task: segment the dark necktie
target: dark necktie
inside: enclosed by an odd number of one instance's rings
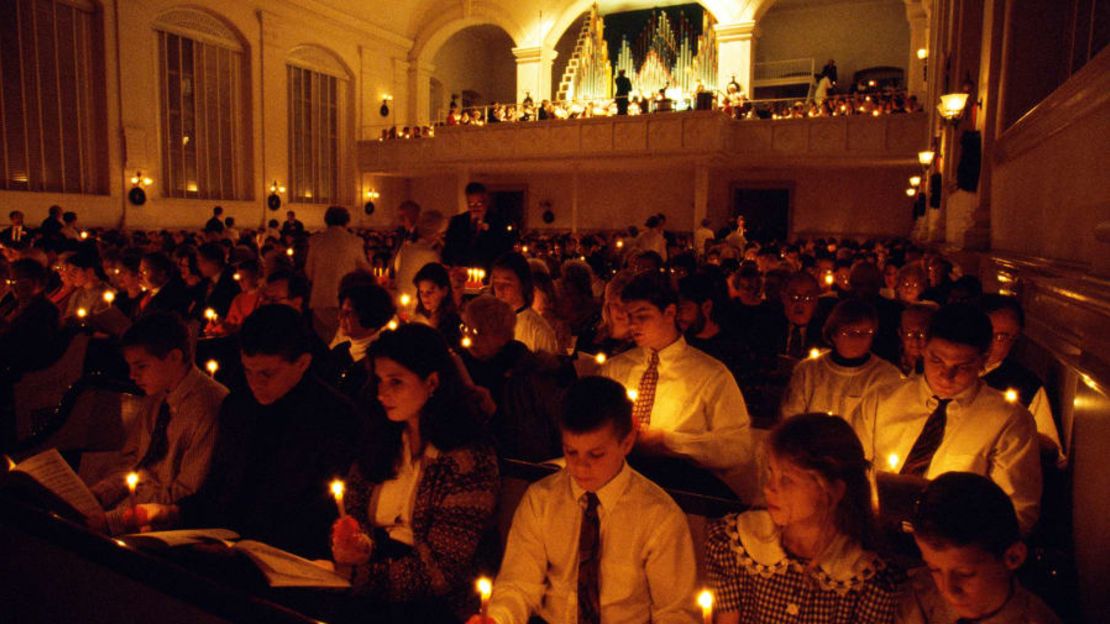
[[[148,448],[143,457],[137,465],[138,469],[147,468],[161,461],[167,455],[169,443],[167,431],[171,416],[167,402],[163,401],[160,406]]]
[[[920,434],[914,444],[900,472],[902,474],[923,477],[943,439],[946,425],[946,408],[952,399],[941,399],[933,397],[938,402],[937,406],[929,416]]]
[[[600,624],[600,584],[599,580],[600,562],[600,525],[598,511],[599,500],[594,492],[586,492],[586,504],[583,514],[579,542],[578,583],[578,624]]]
[[[659,376],[658,370],[659,360],[658,351],[652,350],[651,357],[647,368],[640,379],[633,408],[633,423],[638,427],[646,427],[650,422],[656,388]]]
[[[800,326],[791,325],[788,340],[787,355],[796,359],[801,359],[805,356],[804,349],[804,328]]]

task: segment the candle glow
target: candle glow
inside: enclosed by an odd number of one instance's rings
[[[637,400],[638,396],[638,391],[634,389],[628,389],[627,391],[627,395],[630,400],[634,402]]]
[[[472,345],[472,339],[468,336],[463,336],[460,343],[463,348],[470,348]]]
[[[338,508],[339,515],[341,518],[346,516],[345,507],[343,502],[345,490],[345,484],[342,480],[336,479],[330,483],[329,488]]]
[[[480,609],[481,621],[484,622],[487,620],[489,601],[492,594],[492,581],[487,577],[482,576],[478,578],[475,584],[476,590],[479,594],[480,598]]]
[[[395,330],[397,329],[399,325],[397,321],[395,320],[390,320],[387,324],[387,328],[391,330]]]
[[[209,374],[213,376],[215,375],[219,368],[219,364],[217,360],[211,359],[206,362],[205,367]]]
[[[817,359],[821,354],[820,350],[816,347],[810,348],[810,350],[808,355],[810,359]]]
[[[890,469],[892,470],[896,469],[898,465],[900,460],[899,456],[895,453],[890,453],[887,458],[887,463]]]
[[[399,302],[402,307],[406,307],[410,304],[411,300],[410,295],[406,294],[402,294],[399,299]]]
[[[207,320],[212,321],[217,320],[218,316],[216,311],[212,308],[207,308],[204,312],[204,316]]]
[[[114,302],[115,297],[115,293],[110,290],[106,290],[103,294],[103,299],[106,303],[111,304]]]
[[[1015,403],[1018,401],[1019,395],[1016,389],[1012,388],[1008,388],[1004,394],[1005,400],[1010,403]]]
[[[290,248],[287,248],[286,253],[287,256],[292,257],[294,256],[294,250],[291,246]]]
[[[85,308],[81,307],[76,310],[76,316],[81,319],[83,319],[88,316],[88,312]]]
[[[712,620],[712,614],[714,599],[712,592],[708,590],[702,590],[697,597],[697,603],[702,611],[703,624],[711,624]]]
[[[595,357],[595,361],[599,364],[603,364],[606,362],[607,358],[606,354],[603,352],[599,352]]]

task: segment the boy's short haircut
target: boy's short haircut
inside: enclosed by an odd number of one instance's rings
[[[974,347],[982,354],[986,354],[990,349],[993,338],[993,330],[989,317],[978,308],[970,304],[962,303],[956,303],[944,306],[938,310],[931,319],[928,329],[928,340],[941,339],[957,344]]]
[[[174,349],[180,350],[186,363],[191,361],[191,354],[188,330],[178,315],[168,312],[156,312],[138,319],[121,337],[121,348],[140,347],[159,359],[163,359]]]
[[[1007,311],[1013,314],[1018,323],[1019,327],[1024,328],[1025,324],[1025,315],[1020,301],[1017,297],[999,294],[988,294],[981,297],[980,306],[983,311],[988,314],[1003,311]]]
[[[286,269],[277,269],[266,276],[266,283],[270,284],[282,281],[287,281],[288,296],[290,300],[298,298],[298,297],[307,302],[310,292],[310,287],[308,281],[301,273]]]
[[[582,434],[596,431],[604,427],[606,423],[612,423],[615,432],[620,440],[624,440],[632,430],[632,404],[624,387],[609,378],[597,376],[589,376],[580,379],[573,384],[568,391],[559,423],[560,429],[569,433]]]
[[[1022,539],[1012,500],[1000,487],[988,478],[978,474],[963,472],[949,472],[938,477],[927,486],[918,499],[912,521],[914,536],[926,542],[944,547],[955,547],[973,546],[981,548],[992,555],[1001,558],[1009,547]]]
[[[382,287],[374,283],[361,283],[357,282],[342,289],[339,294],[339,301],[341,305],[344,300],[349,300],[360,324],[364,327],[378,329],[387,324],[390,319],[395,315],[396,309],[392,296]]]
[[[293,362],[310,350],[308,338],[302,317],[297,311],[288,306],[280,304],[269,304],[260,307],[245,319],[240,332],[240,345],[242,353],[247,356],[264,355],[277,355],[289,362]]]
[[[647,271],[636,275],[622,290],[620,295],[621,299],[626,305],[634,301],[646,301],[662,311],[671,305],[677,305],[678,296],[666,277],[656,272]]]

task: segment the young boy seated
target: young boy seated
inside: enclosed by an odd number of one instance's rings
[[[912,573],[909,591],[905,593],[899,621],[908,624],[948,624],[958,622],[974,622],[986,624],[1022,623],[1036,624],[1060,622],[1054,613],[1037,597],[1021,586],[1014,574],[1026,559],[1027,547],[1022,541],[1013,504],[1004,491],[990,479],[973,473],[951,472],[937,477],[923,492],[912,521],[915,541],[920,549],[926,567]]]
[[[635,439],[631,418],[632,406],[622,385],[602,377],[585,377],[572,385],[559,423],[567,468],[530,486],[516,510],[500,572],[496,580],[485,623],[477,615],[468,624],[525,624],[533,615],[552,624],[577,621],[581,624],[612,622],[692,623],[698,621],[694,599],[696,576],[694,552],[687,521],[675,502],[661,489],[624,463]]]

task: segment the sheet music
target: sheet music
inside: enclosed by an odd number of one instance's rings
[[[56,449],[49,449],[18,464],[12,471],[25,473],[73,507],[86,517],[93,517],[103,512],[99,502],[59,453]]]
[[[255,562],[265,575],[270,586],[275,587],[293,586],[298,587],[317,587],[346,588],[350,587],[350,582],[342,577],[321,567],[306,559],[264,543],[245,539],[235,545],[235,549],[242,551]]]
[[[154,540],[171,547],[210,542],[221,542],[228,546],[234,546],[233,541],[239,538],[239,534],[228,529],[184,529],[182,530],[156,531],[141,533],[135,533],[122,536],[125,541],[132,540],[138,543],[148,540]]]

